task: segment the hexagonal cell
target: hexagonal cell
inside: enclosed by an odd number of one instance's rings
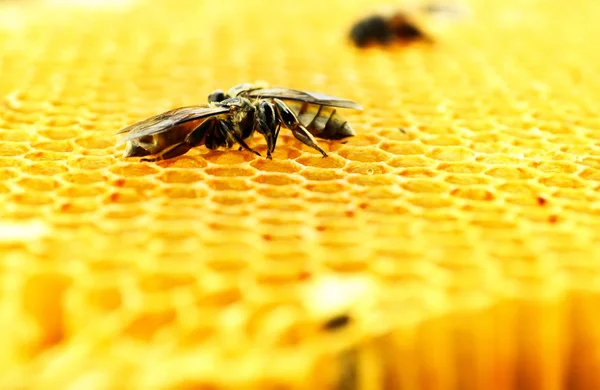
[[[221,167],[212,167],[205,169],[205,173],[212,176],[221,177],[250,177],[255,175],[255,170],[251,168],[240,167],[226,166]]]
[[[425,156],[417,155],[412,156],[400,156],[394,157],[390,159],[385,163],[391,167],[397,168],[414,167],[434,167],[437,163],[436,161]]]
[[[238,205],[250,205],[256,201],[256,197],[252,194],[244,193],[239,194],[235,193],[219,193],[221,194],[216,194],[210,197],[211,201],[225,206]]]
[[[399,174],[400,176],[408,178],[433,178],[441,174],[437,170],[430,168],[410,167],[412,168],[407,168],[400,171]]]
[[[123,333],[128,336],[143,341],[150,342],[159,331],[163,329],[174,325],[177,320],[177,312],[173,309],[163,309],[139,314],[130,321],[123,329]]]
[[[84,173],[78,172],[71,172],[65,173],[60,177],[67,182],[76,185],[86,185],[98,183],[103,183],[107,180],[105,175],[101,172],[97,171],[93,171]]]
[[[176,169],[175,168],[164,171],[157,176],[157,179],[165,183],[192,183],[203,180],[204,176],[202,173],[195,170],[185,169]]]
[[[253,181],[262,184],[279,186],[290,185],[300,185],[305,181],[300,178],[296,177],[292,175],[279,174],[265,173],[260,173],[251,180]]]
[[[432,136],[422,139],[422,143],[426,145],[437,146],[458,146],[463,145],[463,140],[458,136],[454,135],[442,134],[443,135]]]
[[[382,150],[392,154],[399,155],[421,155],[425,153],[426,149],[423,145],[418,142],[413,142],[385,141],[379,146]]]
[[[87,138],[78,138],[73,141],[74,144],[81,148],[85,151],[104,151],[108,153],[108,149],[112,149],[115,147],[115,143],[113,140],[109,140],[100,138],[85,137]]]
[[[106,192],[106,188],[101,185],[69,185],[59,189],[58,194],[66,198],[94,197],[104,194]]]
[[[79,134],[79,130],[67,127],[52,127],[48,128],[41,128],[37,130],[37,134],[38,134],[42,137],[52,140],[67,140],[76,138]]]
[[[29,152],[24,156],[26,159],[38,162],[45,161],[65,161],[67,154],[62,152],[47,151],[41,150],[34,150]]]
[[[451,191],[451,195],[462,198],[473,200],[489,201],[494,200],[495,196],[493,192],[486,188],[469,187],[467,188],[457,188]]]
[[[420,193],[420,194],[412,196],[407,197],[408,202],[416,206],[428,209],[451,207],[454,207],[455,201],[450,197],[441,197],[437,194],[432,194]]]
[[[493,179],[482,175],[464,174],[458,175],[449,175],[444,178],[444,181],[451,184],[463,186],[478,185],[492,185]]]
[[[331,169],[332,168],[343,168],[346,164],[346,160],[339,156],[332,154],[325,158],[321,156],[317,156],[312,154],[304,154],[297,158],[296,162],[308,167],[325,168]]]
[[[63,153],[70,153],[74,151],[74,146],[70,140],[60,140],[56,141],[35,142],[31,143],[32,148],[37,151],[45,151]]]
[[[556,174],[538,178],[539,183],[546,186],[551,187],[574,188],[585,188],[585,183],[579,178],[564,174]]]
[[[12,130],[0,130],[0,141],[5,142],[30,142],[33,138],[28,132],[21,130],[14,129]]]
[[[31,150],[29,145],[27,143],[7,142],[0,142],[0,156],[5,156],[9,157],[16,156],[22,156]]]
[[[18,173],[17,169],[11,168],[0,168],[0,182],[5,182],[9,180],[14,179],[20,176],[19,171]]]
[[[440,193],[438,194],[449,192],[452,187],[448,184],[444,182],[438,180],[424,179],[417,179],[413,178],[401,184],[401,187],[408,191],[418,193]]]
[[[32,192],[26,191],[22,193],[12,193],[10,199],[19,205],[33,205],[37,206],[51,204],[54,202],[54,196],[50,193],[42,193],[35,191]]]
[[[109,168],[113,169],[116,161],[114,157],[110,156],[100,157],[102,156],[88,156],[84,157],[81,157],[66,161],[68,165],[78,169],[89,170]]]
[[[160,192],[160,184],[156,182],[155,177],[148,175],[149,176],[134,177],[120,178],[110,181],[112,185],[117,188],[122,188],[136,190],[136,191],[153,190]]]
[[[246,179],[240,179],[236,177],[230,177],[226,179],[208,179],[206,182],[211,189],[218,191],[224,191],[228,190],[237,191],[243,191],[252,189],[253,187],[250,181]]]
[[[368,187],[377,186],[392,186],[398,183],[398,179],[397,176],[391,175],[376,175],[372,176],[357,176],[349,177],[345,180],[350,184]]]
[[[231,150],[226,152],[220,151],[214,151],[203,155],[205,160],[215,164],[224,165],[237,165],[246,162],[250,161],[254,162],[259,160],[254,158],[257,156],[251,155],[247,152]]]
[[[257,159],[251,162],[250,165],[251,166],[258,170],[268,172],[294,173],[300,171],[303,167],[295,161],[286,159],[278,160]]]
[[[600,182],[600,170],[590,169],[592,168],[588,168],[583,170],[583,171],[579,173],[579,177],[585,180],[594,181]]]
[[[469,149],[462,147],[455,147],[436,147],[429,150],[425,153],[425,155],[436,160],[441,161],[468,161],[474,158],[474,153]]]
[[[321,181],[338,180],[344,178],[345,176],[344,174],[336,169],[322,169],[310,167],[306,167],[299,173],[304,177],[309,180]]]
[[[345,159],[360,162],[383,162],[387,161],[391,157],[387,153],[376,148],[367,146],[368,147],[361,147],[343,148],[338,151],[338,154]]]
[[[37,191],[51,191],[60,187],[59,181],[55,179],[42,176],[31,176],[27,177],[23,177],[15,182],[26,191],[30,190]]]
[[[138,283],[139,288],[145,293],[158,293],[163,291],[167,291],[179,288],[185,288],[197,285],[197,279],[193,275],[181,273],[181,274],[160,272],[161,273],[155,273],[142,276]]]
[[[304,185],[303,187],[309,191],[315,192],[328,193],[337,193],[345,191],[348,187],[344,183],[338,182],[312,182]]]
[[[61,174],[68,170],[64,163],[58,162],[47,161],[45,162],[34,162],[21,168],[22,172],[30,175],[51,176]]]
[[[161,168],[156,166],[152,164],[138,163],[120,163],[120,164],[112,166],[109,168],[111,172],[119,176],[128,177],[126,178],[143,176],[154,175],[160,172]]]
[[[505,166],[501,167],[496,167],[486,170],[485,173],[486,175],[501,179],[518,180],[522,180],[534,178],[536,176],[536,172],[530,168],[526,167],[512,166]]]

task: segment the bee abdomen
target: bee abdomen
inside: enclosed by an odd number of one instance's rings
[[[302,106],[298,107],[297,115],[300,122],[313,136],[324,139],[329,139],[333,140],[347,138],[355,135],[354,131],[350,126],[347,120],[340,115],[334,107],[314,105],[303,102]]]

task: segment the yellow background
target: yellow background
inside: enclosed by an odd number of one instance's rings
[[[599,59],[600,7],[597,1],[472,1],[470,17],[457,21],[425,20],[437,44],[357,50],[346,39],[351,23],[378,4],[367,1],[125,1],[88,5],[77,2],[5,1],[0,4],[0,303],[0,387],[36,389],[235,389],[332,388],[344,367],[339,352],[350,345],[359,348],[362,388],[470,389],[596,389],[600,365],[599,278],[600,198]],[[330,156],[324,159],[283,130],[272,162],[237,150],[208,152],[203,146],[176,160],[149,164],[122,158],[115,131],[138,120],[179,106],[204,103],[210,91],[256,80],[357,100],[365,111],[342,111],[358,134],[346,143],[319,141]],[[344,310],[328,302],[337,296],[353,315],[349,329],[330,333],[319,330],[320,323]],[[256,136],[253,144],[264,154],[264,141]]]

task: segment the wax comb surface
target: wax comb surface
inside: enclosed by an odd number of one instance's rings
[[[470,2],[471,18],[428,27],[437,44],[358,50],[346,42],[348,28],[371,1],[286,1],[268,9],[259,1],[136,1],[106,6],[41,2],[2,2],[0,30],[0,214],[2,218],[0,248],[0,387],[47,389],[193,389],[320,389],[337,384],[396,388],[459,389],[593,389],[600,369],[598,302],[600,214],[599,52],[592,37],[599,36],[600,8],[591,1],[529,1]],[[205,102],[210,90],[266,79],[271,85],[326,93],[359,102],[365,110],[342,112],[357,133],[346,142],[319,142],[329,155],[328,159],[305,147],[283,129],[272,162],[241,151],[209,152],[201,146],[172,161],[145,163],[123,158],[114,133],[130,123],[173,108]],[[352,321],[331,331],[325,324],[346,314]],[[264,143],[258,137],[251,145],[264,155]]]

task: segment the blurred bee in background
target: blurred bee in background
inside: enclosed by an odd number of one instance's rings
[[[421,16],[426,15],[431,16],[454,17],[464,14],[461,6],[432,2],[430,3],[408,5],[402,8],[394,7],[382,8],[363,18],[354,23],[350,30],[349,36],[351,41],[358,47],[365,47],[374,43],[382,45],[387,45],[393,42],[410,43],[418,41],[433,43],[434,41],[430,33],[425,31],[422,25]]]
[[[374,43],[385,45],[395,42],[411,42],[421,40],[429,42],[433,41],[431,37],[419,26],[415,23],[407,13],[403,11],[393,11],[370,15],[360,20],[353,25],[350,31],[350,38],[355,45],[362,48]]]
[[[226,93],[221,90],[213,91],[208,97],[208,104],[178,108],[156,115],[133,124],[121,130],[117,134],[127,133],[116,145],[127,143],[123,157],[137,157],[156,156],[141,160],[150,162],[169,159],[183,155],[192,148],[203,145],[212,151],[222,147],[228,149],[237,144],[242,148],[261,157],[261,154],[247,145],[246,141],[257,131],[265,138],[267,145],[267,158],[272,159],[281,126],[290,130],[296,139],[320,152],[325,158],[327,154],[317,143],[313,137],[330,140],[336,140],[354,136],[355,132],[344,118],[338,114],[335,107],[362,110],[361,106],[352,101],[316,93],[284,88],[268,88],[265,83],[250,84],[246,83],[234,86]],[[204,119],[200,124],[192,123]]]

